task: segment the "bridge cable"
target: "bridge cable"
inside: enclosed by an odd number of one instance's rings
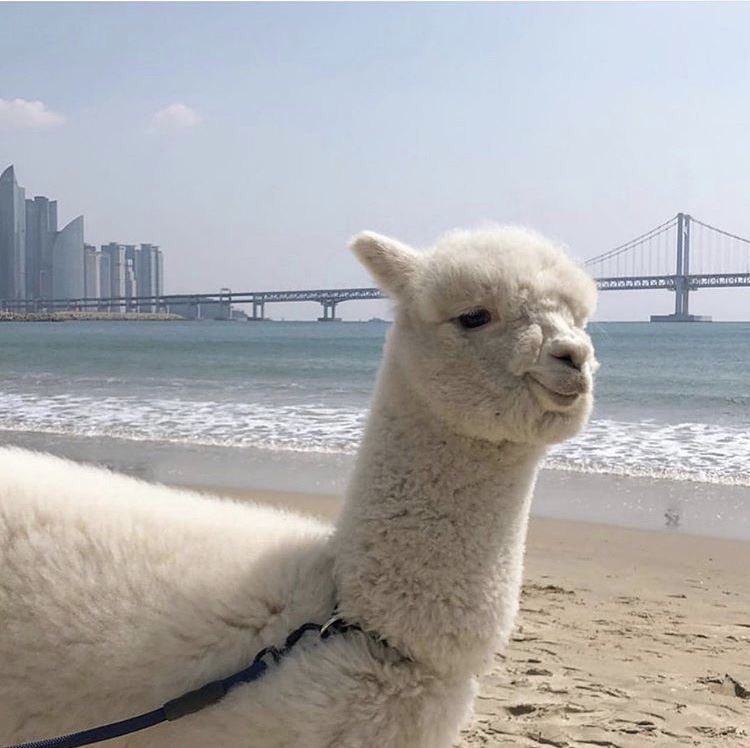
[[[691,221],[707,229],[709,229],[725,236],[742,242],[750,245],[750,238],[747,238],[736,235],[705,223],[697,219],[691,217]]]
[[[585,261],[585,265],[590,265],[613,257],[635,247],[635,245],[642,244],[660,234],[671,229],[673,224],[678,220],[674,217],[641,235],[602,254]]]

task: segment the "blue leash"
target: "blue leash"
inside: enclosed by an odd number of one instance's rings
[[[277,664],[308,631],[315,631],[324,639],[331,635],[353,629],[360,630],[358,626],[347,624],[335,615],[328,622],[322,625],[314,623],[305,623],[288,636],[283,648],[267,647],[256,654],[251,665],[226,678],[213,681],[166,703],[158,709],[120,721],[59,737],[9,746],[5,748],[77,748],[139,731],[166,721],[173,721],[218,702],[234,687],[241,683],[250,683],[260,678],[269,669],[265,658],[270,655]]]

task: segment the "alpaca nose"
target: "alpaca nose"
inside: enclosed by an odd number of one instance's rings
[[[588,361],[592,354],[591,346],[587,342],[569,338],[553,340],[550,344],[549,352],[551,356],[565,365],[576,370],[581,370],[584,364]]]

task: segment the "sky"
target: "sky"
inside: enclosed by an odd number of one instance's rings
[[[594,257],[683,211],[739,235],[750,236],[750,4],[436,3],[404,4],[0,3],[0,170],[12,162],[28,196],[40,194],[58,199],[61,224],[83,213],[87,243],[157,243],[165,254],[165,292],[315,288],[373,285],[346,247],[350,236],[370,228],[425,248],[448,229],[494,223],[527,225],[567,245],[576,258]],[[602,292],[598,320],[644,319],[674,310],[672,293]],[[690,311],[720,319],[750,319],[750,288],[693,293]],[[388,302],[348,302],[337,310],[346,320],[388,315]],[[267,306],[274,317],[313,318],[320,312],[316,304]]]

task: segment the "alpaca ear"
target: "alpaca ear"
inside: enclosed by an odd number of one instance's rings
[[[350,245],[357,257],[368,270],[382,291],[392,297],[399,297],[403,295],[409,285],[419,263],[420,255],[408,246],[394,239],[369,231],[365,231],[355,236]]]

